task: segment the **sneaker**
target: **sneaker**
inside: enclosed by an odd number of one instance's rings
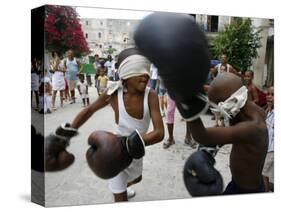
[[[136,194],[136,193],[132,188],[129,187],[126,189],[127,193],[127,197],[128,199],[133,198]]]
[[[47,113],[50,113],[48,114],[52,113],[50,109],[47,109]]]

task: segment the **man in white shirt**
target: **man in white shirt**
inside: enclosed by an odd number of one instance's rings
[[[115,64],[114,60],[113,60],[111,55],[108,55],[108,59],[105,63],[104,66],[106,67],[107,71],[107,75],[109,80],[112,81],[114,80],[114,73],[115,75],[114,70],[115,66],[113,65]]]

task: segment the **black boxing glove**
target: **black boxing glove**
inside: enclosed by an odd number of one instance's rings
[[[140,52],[152,62],[158,69],[158,73],[161,77],[165,86],[175,101],[182,102],[188,97],[193,96],[205,83],[209,72],[210,64],[210,54],[207,39],[205,35],[191,15],[167,12],[154,12],[140,21],[134,33],[134,39],[136,46]]]
[[[74,156],[70,153],[66,151],[67,146],[69,146],[69,142],[71,138],[77,135],[78,133],[77,129],[71,128],[69,123],[65,123],[67,124],[63,124],[56,129],[55,133],[53,133],[46,137],[45,143],[46,171],[56,171],[61,170],[67,167],[72,164],[74,160]]]
[[[70,139],[78,134],[78,133],[77,129],[71,128],[69,123],[64,123],[57,128],[54,134],[50,134],[46,139],[46,153],[52,155],[57,156],[57,154],[61,151],[66,149],[66,148],[69,144]]]
[[[103,179],[109,179],[114,177],[129,166],[133,159],[138,159],[144,156],[145,152],[143,140],[139,134],[136,130],[128,136],[118,136],[109,132],[103,131],[95,131],[89,136],[88,143],[91,146],[88,150],[86,154],[87,161],[90,168],[97,176]]]
[[[136,130],[128,136],[124,136],[120,137],[120,141],[130,156],[135,159],[139,159],[143,157],[145,154],[145,144],[141,136],[138,131],[139,130]]]
[[[191,97],[183,101],[184,102],[177,101],[177,99],[175,99],[176,104],[180,114],[186,120],[184,121],[190,122],[198,118],[199,118],[199,116],[207,112],[209,106],[207,98],[203,93],[204,92],[199,92],[198,94]]]
[[[214,168],[215,160],[210,154],[205,151],[197,151],[190,156],[186,162],[184,168],[183,174],[184,178],[184,182],[187,189],[191,196],[200,196],[217,195],[222,194],[223,188],[223,180],[221,174]]]

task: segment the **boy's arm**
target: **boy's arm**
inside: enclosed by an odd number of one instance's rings
[[[153,126],[153,131],[150,132],[142,136],[146,146],[154,144],[159,142],[163,140],[164,136],[164,127],[162,118],[160,112],[159,103],[157,95],[155,91],[151,89],[148,98],[148,103]]]
[[[78,90],[80,95],[81,95],[80,86],[80,84],[78,84],[77,87]]]
[[[199,143],[205,145],[219,145],[230,144],[250,142],[254,140],[257,136],[261,136],[262,132],[258,130],[257,125],[257,123],[253,121],[247,121],[239,123],[234,126],[226,127],[222,128],[214,127],[209,128],[205,128],[201,120],[201,118],[199,118],[189,123],[192,135],[193,138]]]
[[[98,99],[89,106],[84,109],[78,113],[78,114],[74,119],[71,125],[71,127],[77,129],[83,125],[95,112],[109,104],[110,98],[111,97],[105,94],[101,94]]]

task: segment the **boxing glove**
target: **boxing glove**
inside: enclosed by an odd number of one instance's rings
[[[165,12],[155,12],[141,20],[134,33],[134,39],[136,46],[140,52],[152,62],[158,69],[158,73],[161,77],[165,86],[169,92],[170,97],[174,100],[180,102],[184,102],[185,99],[194,95],[203,85],[206,81],[210,66],[210,55],[206,37],[192,17],[186,14],[171,13]]]
[[[90,136],[87,143],[91,146],[88,150],[86,154],[87,161],[89,166],[94,173],[99,177],[103,179],[107,179],[112,178],[119,174],[123,170],[129,166],[133,159],[138,159],[144,156],[145,152],[145,148],[144,143],[141,137],[137,131],[134,132],[128,136],[117,136],[111,133],[104,131],[94,131]]]
[[[78,133],[77,129],[71,128],[69,123],[65,123],[67,124],[63,124],[56,129],[55,133],[53,133],[47,136],[45,142],[46,167],[46,171],[57,171],[65,168],[72,164],[74,160],[74,156],[66,151],[67,146],[69,146],[69,142],[71,138],[77,135]]]
[[[204,151],[197,151],[191,155],[188,159],[185,164],[183,173],[184,181],[186,187],[191,196],[199,196],[218,195],[222,193],[223,189],[223,182],[221,174],[214,168],[215,160],[210,154]]]

